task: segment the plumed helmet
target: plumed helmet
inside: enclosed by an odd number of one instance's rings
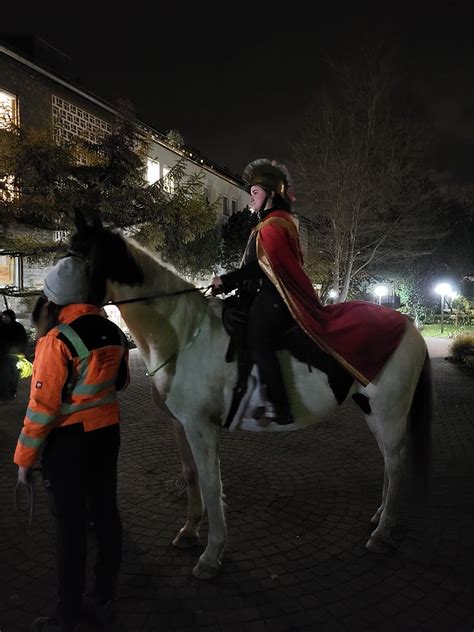
[[[257,185],[265,189],[276,192],[285,198],[293,202],[295,198],[293,193],[291,176],[285,166],[276,162],[265,159],[258,159],[248,164],[243,173],[243,179],[246,185],[246,191],[249,192],[252,186]]]

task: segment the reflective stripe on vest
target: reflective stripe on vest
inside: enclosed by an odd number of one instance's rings
[[[86,384],[85,381],[87,376],[88,364],[88,359],[92,352],[86,346],[80,337],[73,328],[66,324],[61,324],[56,327],[68,340],[74,348],[79,359],[79,363],[77,367],[78,375],[78,379],[72,390],[69,394],[71,397],[75,395],[86,395],[93,396],[104,390],[109,388],[115,384],[115,380],[109,380],[93,384]],[[95,399],[89,402],[62,404],[60,411],[62,415],[70,414],[91,408],[113,403],[117,401],[117,395],[115,389],[100,399]]]

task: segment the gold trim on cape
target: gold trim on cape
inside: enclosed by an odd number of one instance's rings
[[[280,281],[273,269],[263,246],[260,241],[259,236],[260,230],[269,223],[278,223],[295,234],[289,236],[296,240],[302,263],[302,258],[296,225],[290,220],[279,217],[271,217],[259,223],[252,231],[257,233],[256,244],[257,255],[258,261],[262,269],[269,279],[274,285],[290,311],[293,317],[306,334],[321,348],[330,355],[358,380],[362,384],[367,387],[369,380],[335,351],[321,338],[312,332],[308,331],[302,321],[299,309],[284,285]]]

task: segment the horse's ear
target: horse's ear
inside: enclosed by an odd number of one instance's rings
[[[97,305],[102,305],[106,292],[106,280],[108,276],[108,263],[107,254],[103,245],[103,237],[99,237],[99,240],[93,242],[88,255],[88,259],[86,269],[88,283],[89,303]]]
[[[99,214],[95,214],[92,221],[92,225],[95,229],[102,230],[103,228],[103,224]]]
[[[77,229],[78,233],[85,232],[87,229],[87,222],[83,211],[82,208],[76,207],[74,210],[74,222]]]

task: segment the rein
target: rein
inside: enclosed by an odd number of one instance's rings
[[[149,300],[154,299],[166,298],[198,291],[202,291],[204,294],[213,286],[211,285],[203,287],[196,287],[169,293],[161,294],[157,294],[141,297],[104,303],[103,306],[112,305],[120,305]],[[206,304],[202,313],[197,327],[189,340],[183,348],[179,349],[175,352],[156,368],[152,371],[146,370],[145,375],[148,377],[152,377],[160,370],[168,364],[171,360],[175,358],[183,351],[191,346],[199,335],[204,318],[207,311],[207,304]]]
[[[207,286],[188,288],[187,289],[169,293],[161,294],[155,294],[147,296],[128,299],[117,301],[111,301],[103,304],[102,306],[113,305],[119,305],[126,304],[154,299],[165,298],[184,294],[199,291],[204,291],[204,295],[212,286],[211,285]]]

